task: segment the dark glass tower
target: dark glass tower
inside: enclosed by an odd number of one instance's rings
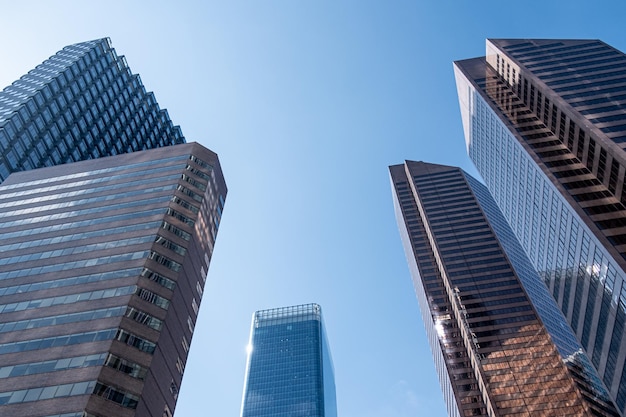
[[[447,408],[450,416],[614,416],[618,415],[600,379],[547,289],[538,276],[486,188],[459,168],[408,161],[390,168],[396,214],[402,239]]]
[[[176,144],[185,143],[180,128],[173,125],[166,111],[160,109],[152,93],[147,93],[138,75],[132,74],[123,56],[118,56],[111,46],[109,38],[67,46],[5,89],[0,94],[0,183],[13,172]]]
[[[626,342],[624,327],[626,320],[626,185],[626,55],[598,40],[500,40],[487,40],[486,57],[455,62],[455,70],[467,147],[470,156],[534,266],[540,274],[622,412],[626,412]]]
[[[226,194],[226,189],[217,155],[198,144],[190,143],[169,147],[14,173],[0,187],[0,415],[39,417],[151,417],[171,416],[174,410]]]
[[[323,323],[320,306],[316,304],[294,306],[258,311],[253,316],[241,417],[289,417],[296,416],[319,417],[337,417],[333,366]]]

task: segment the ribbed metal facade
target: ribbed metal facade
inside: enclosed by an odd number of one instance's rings
[[[95,417],[168,416],[174,411],[226,193],[226,189],[217,155],[198,144],[191,143],[12,174],[0,187],[0,415],[13,416]]]
[[[459,168],[408,161],[390,168],[396,214],[406,253],[448,411],[451,416],[483,415],[487,416],[618,415],[598,376],[550,295],[533,268],[486,188]]]
[[[468,152],[519,240],[554,297],[622,412],[626,411],[626,341],[624,337],[624,323],[626,319],[626,215],[624,178],[626,174],[626,55],[598,40],[488,40],[486,57],[455,62],[455,71]]]
[[[123,56],[117,55],[108,38],[67,46],[18,80],[0,92],[0,183],[12,172],[171,145],[186,142],[179,127],[173,125],[166,111],[160,109],[152,93],[146,92],[138,75],[132,74]]]

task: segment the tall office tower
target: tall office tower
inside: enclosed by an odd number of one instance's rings
[[[409,161],[390,167],[396,214],[402,239],[447,408],[450,416],[556,416],[619,415],[610,400],[605,388],[551,296],[530,263],[486,188],[459,168]]]
[[[626,187],[624,183],[626,163],[626,55],[597,40],[488,40],[486,57],[455,62],[455,72],[467,147],[470,156],[535,267],[542,277],[622,412],[626,412],[626,343],[624,327],[626,319]]]
[[[0,415],[39,417],[170,417],[174,409],[226,194],[226,189],[217,155],[195,143],[174,146],[14,173],[0,186],[0,385]]]
[[[241,413],[241,417],[287,417],[296,416],[319,417],[337,417],[337,410],[333,367],[320,307],[317,303],[258,311],[253,316]]]
[[[147,93],[138,75],[132,74],[123,56],[118,56],[111,46],[109,38],[69,45],[0,92],[0,183],[12,172],[153,148],[185,142],[179,127],[173,125],[166,111],[160,109],[152,93]]]

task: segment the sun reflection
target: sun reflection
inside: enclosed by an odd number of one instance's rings
[[[448,313],[444,315],[440,316],[435,319],[435,329],[440,339],[444,339],[446,336],[445,327],[444,323],[449,320],[451,319],[451,317]]]
[[[440,339],[445,337],[445,330],[443,324],[442,326],[441,322],[438,322],[435,324],[435,328]]]

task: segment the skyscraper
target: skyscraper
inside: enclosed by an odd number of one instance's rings
[[[118,56],[112,47],[109,38],[67,46],[5,89],[0,94],[0,183],[13,172],[153,148],[186,142],[179,127],[173,125],[166,111],[160,109],[152,93],[147,93],[138,75],[132,74],[123,56]]]
[[[296,416],[319,417],[336,417],[337,413],[333,367],[320,307],[316,303],[258,311],[253,316],[241,413],[242,417],[287,417]]]
[[[10,174],[0,189],[0,414],[8,416],[50,417],[171,416],[174,410],[226,194],[226,189],[217,155],[198,144],[191,143]]]
[[[486,188],[459,168],[408,161],[390,168],[397,220],[448,412],[450,416],[554,416],[618,415],[602,383],[557,306],[530,263]]]
[[[455,62],[455,72],[468,153],[535,267],[540,274],[622,412],[626,412],[626,343],[624,328],[626,317],[626,230],[626,188],[624,182],[626,171],[626,84],[626,55],[598,40],[500,40],[487,40],[486,57]]]
[[[0,414],[56,417],[171,416],[174,409],[227,189],[216,154],[196,144],[186,144],[179,127],[173,125],[166,111],[160,109],[152,93],[146,92],[138,75],[132,74],[123,56],[118,56],[107,38],[67,46],[0,93],[0,184],[0,234]],[[143,151],[178,144],[165,150]]]

